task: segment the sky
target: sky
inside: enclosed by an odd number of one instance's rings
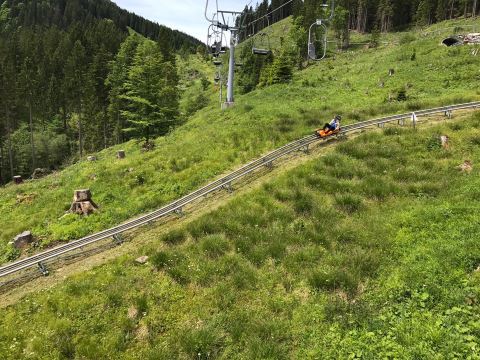
[[[122,8],[141,16],[147,19],[177,30],[179,30],[195,37],[205,43],[209,24],[204,16],[206,0],[112,0]],[[220,10],[230,10],[241,11],[251,0],[218,0]],[[210,16],[216,9],[215,0],[209,0],[209,10],[208,12]],[[252,2],[256,4],[256,0]]]

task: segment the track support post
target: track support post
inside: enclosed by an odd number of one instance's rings
[[[222,184],[222,188],[228,192],[229,193],[233,193],[233,191],[234,191],[231,183],[229,182],[227,183],[223,185]]]
[[[49,274],[49,272],[45,264],[41,262],[39,262],[38,265],[39,270],[43,276],[48,276]]]
[[[182,207],[181,207],[175,210],[174,209],[174,213],[179,217],[182,217],[186,215],[184,213]]]
[[[444,114],[448,119],[452,119],[453,115],[453,111],[449,108],[447,110],[446,109]]]
[[[309,148],[309,144],[303,146],[298,150],[300,151],[304,152],[303,153],[308,155],[310,152]]]
[[[113,236],[113,240],[116,245],[121,245],[124,241],[123,235],[119,233],[114,235]]]

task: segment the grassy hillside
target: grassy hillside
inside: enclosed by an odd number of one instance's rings
[[[116,224],[141,213],[154,209],[199,187],[217,176],[293,139],[309,133],[337,113],[344,115],[345,122],[352,122],[378,115],[416,109],[422,107],[480,99],[478,57],[471,56],[469,47],[450,49],[439,46],[439,40],[433,37],[421,38],[415,33],[407,35],[398,33],[398,44],[342,53],[296,74],[293,83],[286,85],[277,85],[237,97],[237,106],[222,113],[216,104],[197,112],[187,124],[171,132],[167,137],[157,139],[155,151],[143,153],[140,144],[132,142],[120,146],[127,151],[127,160],[115,160],[115,153],[120,147],[108,149],[98,154],[99,161],[94,163],[81,162],[48,177],[19,186],[10,185],[0,190],[0,261],[4,262],[18,255],[6,245],[14,235],[29,228],[44,246],[54,241],[67,241]],[[71,215],[63,216],[70,203],[74,189],[91,188],[95,200],[100,206],[100,212],[86,219]],[[389,68],[395,69],[395,76],[388,77]]]
[[[332,151],[265,184],[261,189],[235,199],[228,205],[160,238],[155,229],[144,235],[151,239],[151,245],[90,272],[70,279],[60,286],[27,297],[15,306],[0,311],[0,354],[2,358],[155,359],[333,359],[361,358],[434,359],[479,357],[480,313],[480,251],[478,246],[480,194],[480,176],[475,162],[472,174],[463,174],[455,168],[466,159],[478,159],[480,155],[480,116],[478,112],[465,118],[418,130],[391,128],[341,143]],[[441,149],[438,134],[449,134],[451,146],[449,150]],[[144,266],[133,263],[136,255],[150,255],[150,262]]]

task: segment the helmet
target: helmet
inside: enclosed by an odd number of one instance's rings
[[[335,120],[339,121],[343,118],[339,115],[336,115],[335,118]]]

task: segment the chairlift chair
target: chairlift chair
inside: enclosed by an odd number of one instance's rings
[[[309,59],[316,61],[322,60],[326,57],[327,47],[328,43],[327,36],[328,29],[323,20],[319,19],[309,27],[308,51],[308,55]],[[315,43],[317,42],[316,37],[316,30],[319,28],[324,28],[323,39],[319,40],[323,45],[323,54],[320,56],[318,55]]]
[[[264,16],[267,20],[267,31],[263,31],[258,34],[257,35],[257,36],[253,38],[253,42],[252,53],[255,55],[266,56],[271,54],[272,52],[271,48],[270,37],[268,33],[267,34],[268,29],[270,26],[270,21],[268,16]]]

